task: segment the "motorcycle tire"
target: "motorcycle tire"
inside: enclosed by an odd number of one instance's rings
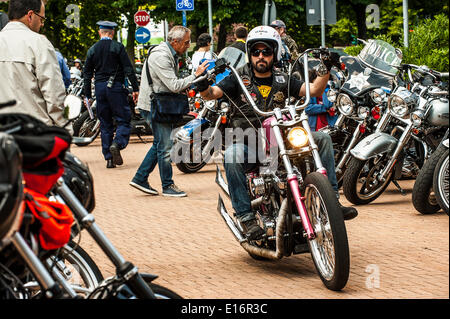
[[[373,171],[373,170],[376,165],[372,165],[374,160],[375,159],[370,159],[365,161],[352,157],[344,174],[343,181],[342,180],[343,190],[344,194],[347,200],[356,205],[362,205],[369,204],[380,196],[388,186],[392,179],[392,171],[383,183],[380,183],[379,187],[378,187],[368,195],[362,194],[359,192],[363,188],[358,186],[360,180],[360,176],[368,163],[369,167],[369,173]],[[366,183],[369,176],[373,179],[370,174],[365,180],[364,183]],[[383,157],[386,155],[385,153]]]
[[[186,162],[180,161],[176,163],[177,168],[182,172],[188,174],[195,173],[197,172],[204,167],[207,163],[206,161],[203,161],[199,163],[193,163],[192,157],[190,157],[190,162]],[[194,154],[192,139],[191,138],[190,149],[190,154]],[[202,142],[202,149],[207,142],[206,140]],[[182,154],[182,148],[179,149],[179,154],[177,155],[181,156]],[[210,159],[213,154],[214,149],[211,150]]]
[[[449,151],[448,149],[441,155],[436,167],[434,171],[433,182],[433,188],[435,192],[436,199],[439,205],[446,214],[449,215]]]
[[[336,291],[342,290],[345,286],[349,278],[350,262],[350,255],[347,234],[342,211],[339,206],[334,190],[326,177],[320,173],[314,172],[306,176],[304,183],[305,187],[303,195],[305,196],[305,206],[312,226],[316,233],[316,238],[307,241],[315,267],[319,276],[326,287],[331,290]]]
[[[76,292],[81,294],[80,297],[87,297],[87,295],[83,295],[84,289],[88,289],[88,291],[93,291],[104,279],[100,270],[88,253],[77,244],[71,241],[62,248],[56,256],[56,259],[63,262],[66,266],[70,265],[69,270],[74,275],[70,278],[74,282],[68,281]],[[78,289],[79,287],[83,289]]]
[[[181,296],[169,289],[159,285],[152,282],[151,282],[153,279],[149,277],[143,275],[143,279],[147,284],[153,292],[155,295],[156,299],[183,299]]]
[[[437,201],[435,192],[433,190],[433,177],[435,169],[441,157],[447,149],[443,147],[439,147],[428,159],[424,164],[419,172],[414,184],[412,194],[412,200],[414,208],[421,214],[431,214],[435,213],[441,209]]]
[[[72,135],[79,137],[93,137],[92,141],[96,139],[100,132],[100,124],[95,131],[92,131],[92,130],[98,120],[97,116],[93,120],[91,119],[88,111],[84,111],[76,121],[74,121],[73,126],[73,130],[74,134]],[[85,146],[90,144],[84,144],[74,143],[78,146]]]

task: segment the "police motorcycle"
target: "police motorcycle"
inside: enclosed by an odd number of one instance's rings
[[[448,215],[449,213],[449,141],[448,136],[442,143],[442,147],[446,149],[441,155],[437,163],[433,176],[433,187],[437,202],[444,212]]]
[[[60,176],[60,169],[54,170],[53,165],[62,167],[56,157],[60,157],[71,138],[69,134],[61,134],[61,129],[48,127],[39,121],[12,114],[13,115],[2,116],[0,130],[0,155],[1,159],[0,199],[0,299],[82,298],[101,299],[170,298],[180,298],[177,294],[152,282],[157,276],[139,273],[136,267],[124,259],[96,224],[93,218]],[[70,234],[71,221],[75,221],[80,229],[88,229],[92,236],[117,268],[117,274],[104,280],[100,271],[88,254],[74,241],[74,235]],[[56,139],[63,139],[54,144],[47,161],[33,170],[36,154],[33,150],[43,151],[41,145],[49,139],[44,139],[39,143],[29,144],[35,137],[29,135],[35,125],[39,134],[44,131],[50,135],[56,134]],[[41,191],[50,187],[50,192],[45,196],[34,191],[36,187]],[[80,108],[79,104],[74,104],[78,112],[68,110],[68,114],[78,114]],[[50,175],[42,174],[43,167]],[[60,209],[58,214],[53,212],[56,207]],[[66,107],[70,108],[71,104],[67,102]]]
[[[344,177],[344,193],[347,199],[354,204],[367,204],[378,198],[392,181],[404,196],[406,194],[397,181],[402,176],[405,157],[409,155],[414,160],[415,170],[418,172],[430,155],[437,147],[442,139],[449,125],[448,120],[448,90],[441,78],[448,77],[448,73],[441,73],[422,66],[407,64],[393,67],[402,71],[400,78],[403,79],[403,84],[396,87],[388,98],[388,113],[380,125],[384,128],[364,138],[350,152],[352,156]],[[429,196],[431,186],[425,192],[421,193],[421,205],[426,205],[433,198]],[[414,76],[411,71],[415,71]]]
[[[195,98],[195,108],[199,110],[196,117],[181,127],[176,130],[172,157],[178,169],[184,173],[195,173],[205,166],[214,154],[224,150],[224,140],[225,134],[224,130],[227,126],[229,109],[229,105],[225,100],[215,101],[203,101],[196,91],[191,90],[188,95]],[[241,50],[231,47],[227,47],[222,50],[216,59],[209,60],[210,64],[208,70],[214,69],[217,59],[223,59],[234,67],[238,68],[245,64],[245,55]],[[214,85],[218,83],[225,77],[229,75],[230,71],[227,70],[215,76],[215,81]]]
[[[326,127],[319,130],[327,133],[332,137],[335,153],[336,175],[339,186],[343,184],[343,177],[348,167],[351,156],[350,151],[365,137],[377,130],[381,129],[380,125],[383,121],[383,116],[387,117],[387,102],[388,96],[396,85],[395,79],[398,73],[397,69],[385,65],[382,59],[389,59],[388,63],[398,66],[401,61],[401,51],[380,40],[362,40],[365,46],[358,56],[341,56],[341,68],[333,73],[327,96],[330,101],[335,104],[339,114],[334,127]]]
[[[308,105],[310,99],[308,71],[305,72],[306,98],[303,103],[290,104],[290,98],[276,105],[273,111],[263,112],[256,104],[234,67],[227,63],[226,67],[237,80],[245,98],[258,115],[267,117],[263,124],[264,129],[268,132],[266,151],[272,150],[272,160],[265,161],[259,168],[246,174],[252,207],[256,214],[258,222],[265,233],[256,240],[252,240],[244,235],[242,226],[227,211],[221,195],[218,201],[218,211],[242,247],[255,259],[268,259],[277,260],[289,255],[310,252],[319,276],[326,287],[332,290],[342,290],[348,281],[350,263],[349,250],[345,223],[334,192],[328,180],[318,152],[317,146],[311,134],[307,116],[302,110]],[[309,49],[299,57],[304,59],[304,65],[308,65],[307,53],[312,52],[321,59],[328,54],[328,49]],[[224,193],[229,197],[228,187],[218,166],[217,168],[216,182]],[[234,103],[231,99],[228,103]]]

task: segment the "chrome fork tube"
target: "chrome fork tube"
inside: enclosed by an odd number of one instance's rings
[[[345,150],[337,166],[336,167],[336,173],[338,173],[338,174],[342,172],[342,169],[350,156],[350,150],[354,147],[358,140],[361,134],[360,129],[361,123],[360,121],[354,132],[351,140],[349,144]]]
[[[389,111],[387,110],[386,110],[383,115],[378,124],[375,131],[376,133],[381,132],[383,132],[386,128],[389,122],[390,122],[391,116]]]
[[[202,160],[203,162],[206,158],[209,152],[207,152],[211,146],[211,145],[215,139],[215,135],[221,122],[221,116],[219,115],[217,119],[213,130],[206,145],[205,146],[202,151]]]
[[[405,129],[402,135],[399,140],[396,148],[391,158],[386,166],[382,171],[378,177],[379,181],[385,181],[389,172],[390,172],[397,161],[398,157],[400,153],[401,152],[411,136],[411,132],[413,127],[413,125],[411,122]]]
[[[346,117],[342,114],[340,114],[337,119],[335,123],[334,127],[339,128],[342,124],[345,118]]]
[[[39,282],[44,290],[50,293],[49,290],[53,288],[56,284],[55,282],[45,267],[40,260],[34,253],[28,245],[20,233],[16,232],[12,237],[12,243],[19,253],[24,260],[26,264]],[[47,295],[47,297],[52,297],[54,296]]]
[[[311,130],[307,118],[306,118],[302,120],[302,125],[303,127],[307,132],[309,139],[309,143],[312,150],[312,153],[313,157],[316,167],[316,171],[322,174],[326,174],[326,170],[323,165],[318,151],[318,147],[313,138]]]

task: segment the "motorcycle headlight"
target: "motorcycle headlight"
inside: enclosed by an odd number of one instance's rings
[[[333,103],[336,101],[337,97],[337,92],[335,90],[331,89],[327,91],[327,97],[330,102]]]
[[[342,94],[342,93],[337,97],[337,101],[336,103],[339,110],[342,114],[346,116],[350,116],[353,112],[354,106],[354,104],[350,97],[346,94]]]
[[[211,101],[206,101],[204,102],[206,107],[210,110],[213,111],[215,110],[216,104],[216,100],[209,100]]]
[[[297,148],[301,148],[307,145],[309,140],[308,135],[305,129],[299,127],[295,127],[295,128],[290,129],[288,135],[287,133],[287,138],[292,147]]]
[[[412,121],[414,126],[417,127],[421,125],[423,118],[424,115],[422,111],[416,111],[411,114],[411,121]]]
[[[409,115],[410,109],[412,109],[416,104],[418,100],[418,96],[414,93],[411,92],[405,88],[399,86],[399,89],[391,95],[388,101],[389,110],[392,115],[398,118],[405,118]]]
[[[369,107],[365,106],[361,106],[360,108],[359,106],[357,113],[359,118],[364,119],[368,117],[370,113],[370,111]]]
[[[379,88],[377,88],[369,93],[372,99],[375,103],[375,104],[379,104],[383,102],[386,97],[386,92],[383,90]]]

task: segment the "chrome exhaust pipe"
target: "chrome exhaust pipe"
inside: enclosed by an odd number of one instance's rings
[[[219,185],[222,190],[227,196],[229,198],[230,198],[230,194],[229,191],[228,186],[223,177],[219,167],[220,166],[216,165],[216,177],[215,182]]]
[[[280,259],[283,257],[284,245],[283,234],[283,230],[286,218],[288,211],[287,199],[284,199],[280,207],[279,216],[277,220],[276,233],[276,251],[271,250],[264,248],[257,247],[249,244],[243,233],[239,229],[238,227],[228,213],[225,207],[222,199],[219,194],[218,205],[218,210],[222,217],[233,234],[238,241],[241,245],[248,253],[270,259]]]

